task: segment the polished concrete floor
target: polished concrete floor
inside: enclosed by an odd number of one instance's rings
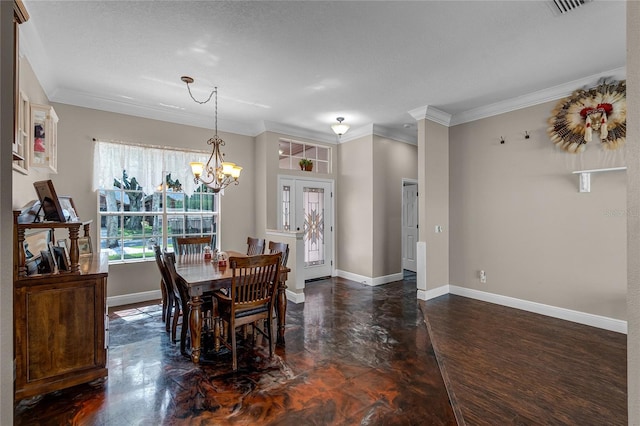
[[[335,278],[307,284],[305,304],[288,304],[285,347],[277,347],[275,356],[269,360],[267,347],[239,349],[239,372],[232,372],[230,354],[208,355],[199,367],[180,355],[178,344],[172,344],[161,320],[161,310],[159,304],[114,309],[110,315],[109,377],[106,381],[78,386],[20,403],[15,410],[15,425],[180,425],[185,424],[210,425],[456,425],[456,420],[416,298],[415,280],[411,279],[374,288],[346,280]]]

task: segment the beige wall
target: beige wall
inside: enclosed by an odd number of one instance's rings
[[[366,277],[373,277],[373,205],[373,157],[373,136],[366,136],[338,145],[339,188],[337,196],[336,222],[340,224],[340,231],[336,233],[336,244],[338,248],[337,269]]]
[[[591,193],[578,193],[578,178],[572,171],[625,165],[623,152],[604,152],[593,141],[582,156],[561,152],[550,142],[546,132],[546,122],[556,102],[551,102],[450,128],[450,176],[451,284],[554,306],[624,320],[626,291],[626,178],[624,172],[603,173],[592,176]],[[487,284],[481,284],[477,275],[480,269],[487,271]],[[525,140],[525,130],[532,136]],[[502,136],[506,144],[499,144]]]
[[[30,168],[28,174],[24,175],[20,173],[13,173],[13,208],[18,209],[34,199],[38,199],[33,186],[34,181],[50,179],[51,175],[48,169],[40,168]],[[49,105],[50,103],[45,93],[35,75],[28,60],[21,58],[20,63],[20,89],[26,96],[31,104],[36,104]]]
[[[373,217],[373,257],[373,268],[372,277],[376,278],[395,274],[402,273],[402,179],[417,179],[417,146],[374,135],[373,140],[373,167],[372,171],[373,191],[372,207]]]
[[[627,125],[627,138],[628,184],[627,195],[628,211],[635,213],[627,215],[628,231],[628,265],[627,306],[628,335],[627,340],[628,362],[628,424],[633,425],[640,424],[640,269],[640,100],[637,95],[640,91],[640,45],[638,41],[640,37],[640,2],[631,1],[627,3],[627,93],[635,95],[627,97],[628,116]]]
[[[426,244],[425,250],[424,283],[418,278],[418,289],[423,290],[429,290],[450,284],[449,277],[449,239],[450,235],[449,212],[449,170],[450,166],[449,149],[449,128],[430,120],[424,119],[418,121],[418,131],[419,219],[419,241]],[[444,232],[436,233],[435,226],[441,226]],[[418,268],[421,268],[421,259],[418,258]],[[417,275],[421,277],[422,271]]]

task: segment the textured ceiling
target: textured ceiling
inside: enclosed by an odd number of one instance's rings
[[[338,116],[345,117],[352,130],[376,128],[405,140],[416,140],[416,123],[409,111],[430,106],[456,117],[466,112],[556,86],[622,69],[626,64],[625,27],[625,1],[594,1],[563,15],[554,10],[551,1],[337,1],[225,2],[217,1],[24,1],[32,19],[21,26],[22,48],[51,101],[213,128],[213,104],[199,105],[192,101],[179,77],[186,74],[196,79],[192,87],[195,97],[203,99],[216,84],[219,88],[219,129],[252,135],[267,129],[297,129],[318,139],[336,141],[330,127]]]

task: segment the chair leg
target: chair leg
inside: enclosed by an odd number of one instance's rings
[[[231,335],[232,357],[232,368],[234,372],[237,371],[237,356],[236,337],[235,324],[233,320],[230,323],[230,327],[229,331]]]
[[[167,304],[167,295],[163,279],[161,279],[160,282],[160,287],[162,295],[162,321],[166,323]]]
[[[222,319],[218,317],[214,317],[213,320],[214,326],[213,324],[214,330],[214,351],[217,352],[220,350],[220,340],[222,337],[222,330],[221,323]]]
[[[180,346],[180,350],[182,354],[186,354],[186,340],[187,334],[189,327],[189,323],[190,309],[186,306],[182,311],[182,316],[183,316],[181,329]]]
[[[266,320],[266,326],[267,330],[266,330],[268,338],[269,350],[269,354],[271,359],[273,357],[274,347],[274,343],[273,334],[272,329],[273,331],[273,319],[270,315]]]
[[[172,324],[171,335],[171,340],[174,344],[177,340],[176,339],[176,334],[178,322],[178,319],[180,315],[180,312],[181,308],[179,303],[177,299],[174,299],[174,315]]]
[[[173,314],[174,306],[174,298],[173,293],[169,293],[167,294],[167,298],[166,315],[165,328],[168,333],[171,329],[171,318]],[[176,311],[175,315],[179,314]],[[164,316],[164,311],[163,314]]]

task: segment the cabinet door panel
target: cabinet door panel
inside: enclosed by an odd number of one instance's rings
[[[93,366],[96,364],[96,348],[94,344],[96,331],[95,315],[96,309],[95,303],[96,295],[95,281],[88,281],[64,288],[56,288],[46,291],[41,290],[27,294],[27,349],[28,381],[38,380]]]

